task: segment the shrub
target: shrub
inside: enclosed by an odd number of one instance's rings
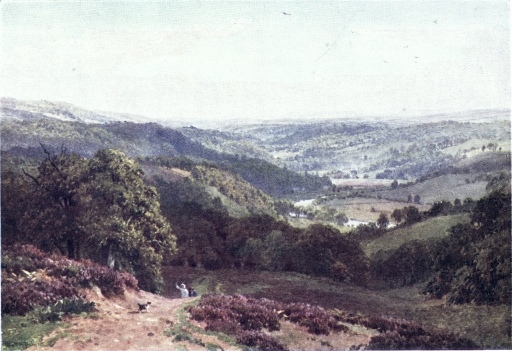
[[[342,330],[347,331],[348,329],[342,325],[330,314],[321,307],[302,303],[289,303],[284,308],[284,313],[287,319],[296,324],[307,327],[309,333],[316,334],[322,334],[329,335],[331,330],[338,331]]]
[[[192,320],[205,321],[207,330],[219,331],[236,337],[238,342],[248,346],[254,346],[264,350],[285,350],[284,346],[268,335],[263,333],[263,328],[272,331],[280,330],[280,320],[284,319],[305,327],[310,333],[327,335],[332,331],[348,331],[347,327],[343,326],[335,316],[322,308],[302,303],[282,303],[267,299],[258,299],[237,295],[233,296],[223,295],[204,295],[198,305],[189,309]]]
[[[268,335],[261,332],[244,330],[237,334],[236,339],[238,343],[252,347],[256,347],[263,351],[284,351],[288,349],[276,340],[276,339]]]
[[[137,279],[128,273],[116,271],[88,260],[74,261],[59,255],[49,255],[30,245],[23,245],[17,244],[3,249],[2,260],[2,281],[2,300],[1,305],[2,313],[17,315],[23,315],[32,310],[34,305],[44,307],[54,304],[60,300],[81,298],[78,288],[85,287],[98,286],[105,295],[123,294],[125,288],[137,288]]]
[[[38,281],[26,280],[14,282],[2,283],[2,299],[1,303],[2,309],[2,314],[23,315],[32,310],[34,305],[47,306],[53,304],[59,300],[65,298],[80,298],[78,290],[71,284],[67,281],[53,279],[49,281]]]
[[[451,333],[446,332],[442,330],[420,325],[420,324],[402,319],[387,317],[353,315],[342,311],[337,311],[336,316],[338,320],[353,324],[359,324],[371,329],[377,330],[381,333],[371,338],[367,349],[388,349],[392,350],[405,349],[478,349],[479,345],[468,339],[459,337]]]

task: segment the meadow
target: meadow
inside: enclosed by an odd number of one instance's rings
[[[361,242],[361,246],[366,255],[370,257],[379,251],[385,252],[395,250],[405,243],[413,240],[426,241],[434,239],[440,239],[449,235],[450,228],[458,224],[465,224],[469,223],[469,218],[467,214],[457,214],[459,215],[439,216],[428,219],[410,226],[400,227],[387,231],[381,236],[375,239]]]

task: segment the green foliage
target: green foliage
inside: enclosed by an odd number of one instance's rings
[[[159,197],[155,188],[146,185],[143,180],[143,173],[139,166],[129,159],[122,152],[111,150],[100,150],[89,162],[88,171],[86,175],[90,184],[89,195],[95,203],[93,208],[88,209],[87,216],[91,223],[88,234],[88,240],[95,242],[103,249],[118,252],[121,259],[122,264],[135,271],[141,286],[148,290],[156,291],[160,289],[158,281],[160,274],[160,266],[164,254],[172,253],[175,249],[175,240],[168,223],[160,213]]]
[[[413,206],[406,206],[402,209],[395,209],[391,214],[391,218],[393,218],[397,224],[397,225],[404,224],[410,225],[411,224],[421,221],[422,218],[420,213],[417,207]]]
[[[434,263],[435,273],[428,282],[424,290],[425,293],[438,298],[446,295],[448,300],[452,303],[464,303],[473,302],[483,304],[491,304],[510,303],[511,299],[510,262],[511,258],[510,247],[510,191],[495,191],[478,201],[472,216],[472,224],[453,227],[451,235],[442,242],[438,248]]]
[[[322,177],[307,174],[303,175],[284,169],[266,161],[258,159],[240,158],[233,158],[226,162],[221,162],[220,167],[233,173],[238,174],[253,185],[269,194],[276,196],[282,196],[288,194],[292,194],[296,192],[304,192],[319,191],[325,186],[331,187],[332,183],[328,177]]]
[[[313,275],[329,276],[340,281],[352,281],[361,284],[365,284],[368,277],[368,262],[365,257],[363,252],[357,243],[346,238],[337,230],[330,226],[326,226],[319,224],[314,224],[309,227],[302,233],[294,246],[295,256],[295,266],[297,271],[303,273]]]
[[[389,224],[389,220],[386,214],[385,213],[381,213],[378,218],[376,223],[380,230],[381,229],[387,229],[387,228]]]
[[[33,346],[46,346],[43,342],[43,338],[64,325],[62,322],[46,323],[40,323],[33,318],[33,316],[20,316],[2,315],[2,350],[23,350]],[[49,346],[54,346],[50,344]]]
[[[325,205],[318,208],[316,206],[315,209],[311,208],[303,208],[293,209],[293,212],[298,213],[302,213],[306,214],[307,218],[311,220],[336,223],[336,224],[341,226],[348,222],[349,220],[345,213],[341,212],[336,209],[332,207],[326,206]]]
[[[56,301],[54,304],[46,306],[36,306],[28,315],[33,318],[35,322],[39,323],[54,322],[62,320],[62,315],[87,313],[95,311],[95,302],[89,302],[79,298],[67,298]]]
[[[384,283],[387,287],[399,287],[413,284],[424,281],[430,277],[433,271],[433,264],[434,258],[432,254],[434,244],[427,241],[423,241],[414,240],[405,243],[398,248],[390,253],[383,253],[379,252],[371,258],[371,271],[373,278]]]
[[[114,150],[99,150],[92,159],[87,160],[75,154],[68,154],[64,151],[59,155],[54,155],[45,149],[48,158],[39,165],[37,175],[26,174],[30,182],[16,183],[11,176],[8,182],[2,181],[2,188],[7,191],[22,190],[16,196],[24,205],[5,221],[11,223],[10,229],[14,230],[8,237],[17,236],[17,240],[22,240],[33,243],[44,249],[50,250],[57,249],[71,258],[87,257],[103,263],[116,264],[118,268],[135,272],[142,287],[156,292],[159,288],[160,265],[163,255],[172,254],[175,250],[175,238],[172,234],[168,223],[160,212],[157,189],[144,184],[143,173],[139,166],[122,153]]]
[[[211,186],[217,188],[219,192],[237,204],[248,209],[251,214],[265,213],[264,214],[276,215],[272,199],[262,191],[254,187],[240,176],[227,171],[222,171],[214,167],[204,165],[194,167],[191,172],[193,178],[207,186]]]

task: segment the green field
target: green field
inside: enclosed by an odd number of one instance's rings
[[[367,256],[370,257],[380,250],[389,251],[397,249],[406,242],[414,240],[426,240],[443,238],[449,234],[449,229],[457,224],[464,224],[469,223],[469,218],[467,214],[458,214],[460,215],[441,216],[435,217],[410,226],[397,228],[389,231],[377,239],[362,242],[361,246]]]

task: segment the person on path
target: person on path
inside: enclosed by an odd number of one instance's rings
[[[186,288],[185,284],[182,283],[180,287],[178,284],[179,283],[176,283],[176,287],[181,293],[181,298],[185,298],[189,297],[189,293],[187,288]]]

